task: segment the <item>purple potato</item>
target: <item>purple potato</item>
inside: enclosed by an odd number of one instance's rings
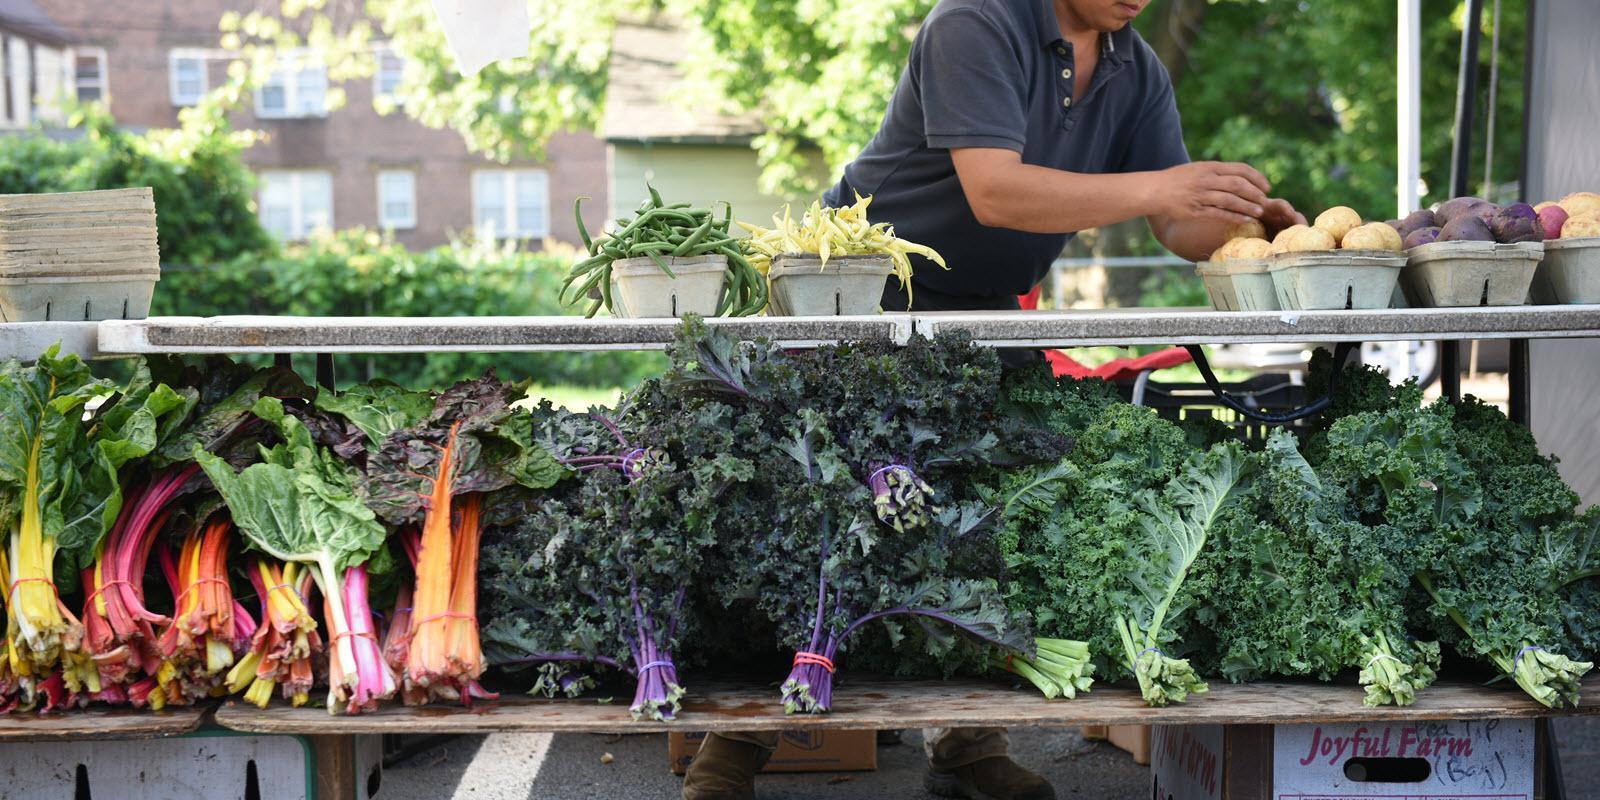
[[[1434,219],[1440,227],[1447,226],[1464,214],[1474,214],[1486,222],[1490,221],[1490,217],[1494,212],[1494,204],[1479,197],[1459,197],[1452,200],[1445,200],[1445,205],[1438,206],[1438,211],[1434,211]]]
[[[1538,212],[1537,218],[1544,231],[1544,239],[1551,240],[1560,238],[1563,226],[1569,216],[1567,211],[1559,205],[1551,205]]]
[[[1434,212],[1427,209],[1421,209],[1410,214],[1400,222],[1398,229],[1403,237],[1419,229],[1431,227],[1438,227],[1442,224],[1436,220]]]
[[[1490,228],[1497,241],[1504,243],[1539,241],[1544,240],[1544,229],[1539,225],[1536,213],[1531,206],[1525,203],[1514,203],[1501,208],[1490,221]]]
[[[1486,223],[1473,213],[1463,213],[1442,228],[1436,241],[1470,241],[1491,242],[1495,241],[1493,234]]]
[[[1426,244],[1432,243],[1439,238],[1441,230],[1437,225],[1415,229],[1407,234],[1403,241],[1402,249],[1407,250]]]
[[[1385,223],[1398,232],[1401,230],[1402,220],[1396,219],[1384,220]]]

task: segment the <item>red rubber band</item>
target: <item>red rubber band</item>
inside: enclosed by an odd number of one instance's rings
[[[377,641],[375,634],[371,632],[362,632],[347,631],[335,634],[332,638],[332,642],[337,642],[339,639],[349,637],[358,637],[365,638],[376,643]]]
[[[105,590],[113,586],[120,585],[132,587],[133,585],[130,581],[123,579],[115,579],[110,581],[106,581],[93,591],[86,596],[85,607],[87,609],[94,603],[95,598],[103,594]]]
[[[214,577],[201,577],[196,579],[192,583],[181,592],[177,596],[174,600],[174,613],[176,614],[181,606],[183,601],[191,591],[203,584],[212,583],[219,583],[230,588],[231,592],[231,584],[225,579]]]
[[[15,594],[16,589],[19,584],[31,582],[40,582],[49,585],[58,603],[60,602],[59,591],[52,581],[48,578],[36,577],[19,578],[11,584],[7,596],[8,603]]]
[[[793,666],[808,665],[815,665],[823,667],[830,675],[836,671],[832,660],[819,654],[802,651],[798,651],[794,658]]]
[[[461,612],[445,612],[435,615],[412,621],[410,629],[414,630],[424,624],[435,621],[447,619],[462,619],[470,621],[476,628],[477,621],[474,615],[468,614]]]

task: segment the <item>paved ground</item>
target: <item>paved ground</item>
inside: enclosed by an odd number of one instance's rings
[[[661,734],[618,737],[581,735],[499,734],[456,738],[418,754],[386,770],[380,800],[586,800],[612,798],[631,800],[669,800],[678,796],[680,779],[668,772],[665,741]],[[1031,729],[1013,732],[1013,750],[1019,760],[1051,778],[1062,800],[1131,800],[1150,796],[1148,773],[1122,752],[1104,743],[1084,742],[1074,730]],[[929,797],[921,787],[924,761],[918,732],[906,731],[902,745],[879,747],[879,770],[868,773],[763,776],[758,785],[758,800],[909,800]],[[1558,723],[1568,800],[1600,800],[1600,720],[1565,720]]]

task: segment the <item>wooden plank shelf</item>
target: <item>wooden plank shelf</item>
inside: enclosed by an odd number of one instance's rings
[[[1437,340],[1581,338],[1600,337],[1600,305],[1396,309],[1365,311],[1308,311],[1224,312],[1193,308],[917,313],[916,333],[930,337],[940,332],[965,331],[978,343],[999,347],[1068,347],[1114,345],[1199,345]]]
[[[1454,719],[1501,719],[1600,714],[1600,703],[1557,711],[1544,708],[1515,688],[1448,682],[1427,688],[1413,707],[1363,707],[1361,688],[1347,684],[1289,683],[1220,684],[1184,704],[1163,708],[1148,707],[1133,688],[1099,686],[1073,700],[1048,701],[1032,689],[991,681],[849,681],[836,686],[834,711],[819,715],[784,715],[775,687],[723,684],[692,686],[676,722],[632,721],[625,696],[604,705],[591,698],[549,700],[507,695],[497,701],[476,703],[470,708],[439,705],[417,708],[388,704],[372,715],[334,716],[318,705],[296,709],[278,705],[263,709],[229,700],[215,714],[217,725],[252,733],[322,734],[546,732],[637,733],[668,731],[874,729],[977,726],[1044,727],[1120,724],[1198,724],[1253,725],[1317,722],[1399,722]],[[1600,676],[1585,682],[1585,697],[1600,698]]]
[[[207,318],[159,317],[135,321],[107,321],[99,327],[99,347],[106,354],[203,353],[365,353],[492,352],[639,350],[662,349],[672,341],[680,322],[674,319],[584,319],[580,317],[306,317],[228,316]],[[734,331],[743,338],[768,338],[786,347],[802,348],[847,341],[886,340],[903,345],[912,334],[912,317],[906,313],[848,317],[758,317],[706,319],[709,325]]]
[[[0,742],[156,738],[178,736],[193,732],[199,728],[209,709],[208,705],[199,707],[179,707],[156,711],[122,708],[97,708],[77,709],[45,715],[28,712],[0,713]]]

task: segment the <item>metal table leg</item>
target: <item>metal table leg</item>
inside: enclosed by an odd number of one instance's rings
[[[1441,392],[1442,396],[1451,403],[1458,403],[1461,398],[1461,381],[1460,342],[1454,341],[1443,341],[1439,343],[1441,372],[1440,371]]]
[[[331,390],[335,388],[335,376],[333,355],[328,353],[317,353],[316,357],[315,378],[319,387]]]
[[[1514,339],[1510,341],[1509,364],[1509,404],[1508,415],[1511,420],[1525,427],[1530,426],[1531,392],[1530,388],[1531,378],[1530,343],[1525,339]]]

